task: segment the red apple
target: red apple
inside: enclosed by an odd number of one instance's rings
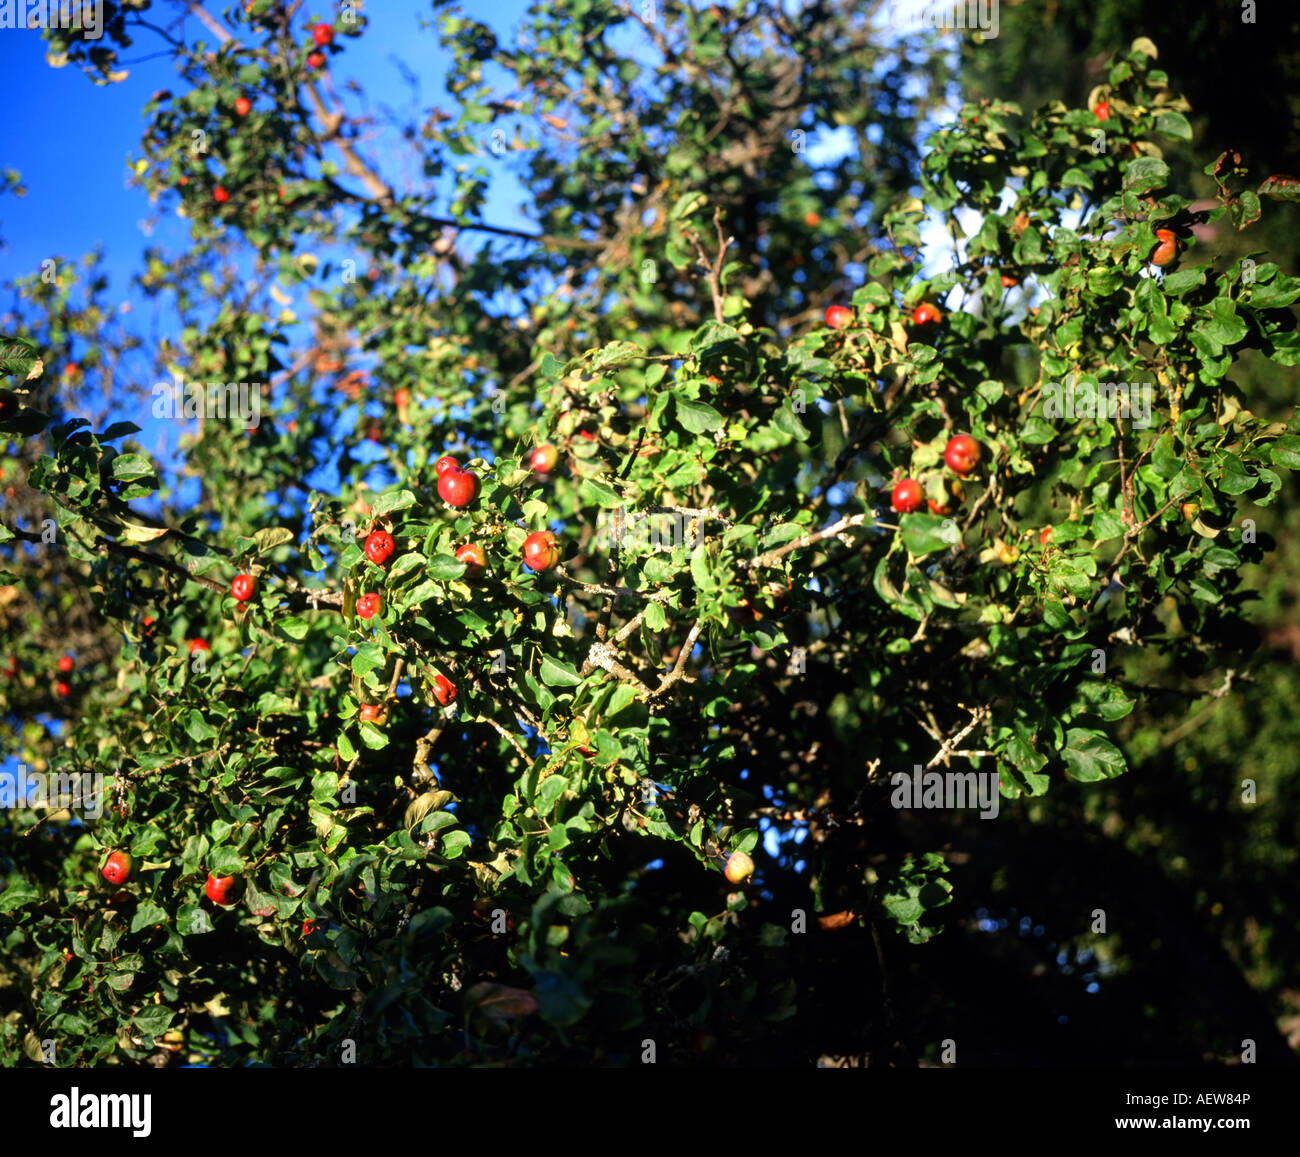
[[[965,434],[952,437],[945,447],[944,458],[949,468],[961,475],[967,475],[972,471],[980,459],[980,448],[973,438]]]
[[[237,116],[244,117],[251,111],[251,102],[248,98],[240,96],[234,103],[234,110]]]
[[[1153,251],[1150,259],[1152,264],[1162,267],[1171,263],[1177,255],[1178,242],[1176,236],[1172,231],[1165,229],[1158,229],[1155,234],[1158,242]]]
[[[371,704],[361,704],[359,712],[359,718],[363,721],[376,722],[374,723],[382,722],[382,709],[379,705]]]
[[[312,30],[313,41],[319,48],[330,44],[334,37],[334,31],[332,26],[326,22],[316,23]]]
[[[56,685],[56,693],[61,698],[68,698],[71,694],[71,688],[68,683],[60,681]]]
[[[477,578],[486,570],[486,557],[483,548],[476,544],[466,543],[456,549],[455,558],[466,565],[466,571],[462,577],[466,580],[472,580]]]
[[[550,474],[555,469],[559,455],[557,448],[550,444],[541,444],[531,452],[529,460],[530,469],[536,473],[543,476]]]
[[[1094,107],[1092,111],[1099,121],[1106,121],[1110,114],[1110,107],[1108,101],[1102,100]]]
[[[459,469],[459,462],[454,457],[448,456],[441,456],[435,463],[435,471],[437,476],[441,477],[443,473],[450,469],[454,468]]]
[[[524,541],[522,549],[524,564],[534,571],[541,572],[550,569],[558,562],[560,554],[555,535],[548,530],[531,533]]]
[[[923,492],[919,482],[913,479],[905,478],[896,484],[891,493],[891,506],[897,513],[909,513],[919,508],[923,499]]]
[[[364,620],[368,620],[375,616],[381,610],[381,597],[377,594],[372,593],[363,595],[357,599],[355,606],[357,616]]]
[[[454,508],[461,508],[468,506],[477,496],[479,489],[479,479],[473,472],[461,469],[457,466],[443,471],[439,476],[437,490],[440,497]]]
[[[832,305],[825,311],[825,321],[828,326],[835,329],[844,329],[851,325],[853,320],[853,311],[841,305]]]
[[[209,873],[204,889],[205,894],[213,903],[224,906],[229,906],[235,902],[232,896],[237,882],[234,876],[217,877]]]
[[[813,228],[817,227],[820,223],[821,219],[817,212],[810,210],[805,215],[803,219],[806,226]]]
[[[129,879],[133,868],[133,861],[129,854],[121,851],[114,851],[108,857],[101,869],[101,874],[106,881],[116,886],[123,884]]]
[[[190,655],[200,652],[210,652],[210,645],[203,638],[196,638],[189,641],[188,648]]]
[[[433,696],[441,706],[445,706],[456,699],[456,691],[454,685],[444,676],[440,674],[435,676],[433,687]]]
[[[394,552],[395,544],[393,537],[389,533],[382,531],[374,531],[366,539],[364,545],[364,553],[369,560],[377,565],[383,565]]]
[[[736,850],[729,856],[724,869],[725,878],[732,884],[741,884],[753,874],[754,868],[754,863],[751,857],[745,853]]]
[[[914,308],[912,315],[912,323],[916,326],[921,326],[941,321],[942,313],[930,303],[922,302]]]
[[[397,390],[394,397],[395,403],[399,410],[405,409],[409,405],[410,399],[410,390],[404,387]]]
[[[240,602],[246,602],[251,598],[255,587],[255,581],[251,575],[245,574],[238,574],[232,581],[230,590],[233,598]]]
[[[75,665],[75,661],[70,654],[66,654],[58,660],[57,665],[59,672],[66,674],[72,671]]]
[[[229,199],[230,194],[222,185],[217,185],[213,192],[213,197],[216,202],[220,204],[226,203]]]
[[[1040,531],[1039,538],[1040,545],[1045,546],[1052,537],[1053,535],[1053,528],[1049,526],[1044,528]]]
[[[326,59],[323,53],[317,52],[312,52],[307,57],[307,64],[314,69],[320,69],[325,65]]]
[[[1016,278],[1007,274],[1001,274],[1001,284],[1003,288],[1010,288],[1016,286],[1018,282]]]

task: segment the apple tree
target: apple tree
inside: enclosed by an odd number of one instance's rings
[[[184,220],[185,246],[149,245],[134,288],[172,323],[160,337],[129,331],[95,257],[18,278],[12,329],[28,344],[6,367],[0,607],[6,626],[0,736],[30,773],[104,777],[103,810],[11,808],[0,832],[0,1058],[49,1063],[479,1064],[811,1063],[830,1050],[915,1059],[889,981],[891,960],[925,950],[954,906],[941,817],[898,807],[893,776],[923,771],[992,773],[1005,811],[1127,770],[1112,731],[1142,700],[1125,667],[1161,647],[1192,677],[1232,666],[1246,611],[1239,570],[1268,547],[1255,521],[1300,459],[1300,435],[1250,408],[1231,371],[1246,350],[1293,368],[1300,282],[1261,255],[1226,265],[1192,239],[1202,218],[1248,227],[1285,188],[1252,188],[1233,156],[1210,159],[1220,204],[1201,212],[1169,181],[1160,143],[1187,139],[1185,111],[1142,40],[1111,63],[1107,121],[1083,107],[970,104],[916,147],[919,123],[943,77],[941,58],[899,55],[848,5],[746,10],[536,5],[514,41],[440,2],[437,33],[453,57],[444,103],[386,131],[425,184],[404,188],[364,139],[370,120],[341,81],[351,43],[392,30],[345,5],[327,39],[273,0],[250,0],[172,45],[180,81],[151,99],[134,178],[163,215]],[[246,421],[158,384],[251,383],[258,413]],[[489,185],[509,173],[522,183],[535,230],[485,220]],[[52,34],[51,52],[111,83],[115,60],[72,34]],[[172,417],[180,398],[175,458],[147,453],[141,433]],[[113,9],[117,45],[137,34],[138,3]]]

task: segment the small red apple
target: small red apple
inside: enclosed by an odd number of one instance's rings
[[[357,599],[355,606],[357,616],[364,620],[368,620],[375,616],[381,610],[381,597],[377,594],[372,593],[363,595]]]
[[[229,199],[230,194],[222,185],[217,185],[213,192],[213,197],[216,202],[220,204],[226,203]]]
[[[810,210],[805,215],[803,219],[806,226],[813,228],[817,227],[821,223],[821,218],[817,212]]]
[[[230,590],[233,598],[240,602],[246,602],[251,598],[255,587],[255,581],[250,574],[238,574],[232,581]]]
[[[319,47],[323,47],[330,44],[334,37],[334,31],[332,26],[326,22],[316,23],[312,30],[313,42]]]
[[[70,654],[66,654],[58,660],[57,665],[59,672],[66,674],[72,671],[75,665],[75,661]]]
[[[1040,531],[1039,538],[1040,545],[1045,546],[1052,537],[1053,535],[1053,528],[1049,526],[1044,528]]]
[[[359,718],[363,721],[378,723],[382,721],[382,709],[379,705],[371,704],[361,704],[359,712]]]
[[[532,471],[543,476],[550,474],[554,469],[558,461],[559,454],[557,448],[550,444],[541,444],[532,451],[529,458],[529,466]]]
[[[905,478],[896,484],[891,493],[891,506],[897,513],[909,513],[919,508],[923,499],[923,492],[919,482],[913,479]]]
[[[930,303],[922,302],[914,308],[912,315],[912,323],[916,326],[922,326],[940,321],[942,316],[941,312]]]
[[[399,411],[406,408],[409,404],[410,400],[410,390],[404,387],[397,390],[394,397],[395,403]]]
[[[468,506],[477,496],[479,489],[479,478],[471,471],[463,470],[457,467],[444,470],[439,476],[437,487],[438,495],[452,507],[461,508]]]
[[[961,475],[967,475],[972,471],[980,459],[980,449],[978,444],[970,435],[963,434],[952,437],[945,447],[944,458],[949,468]]]
[[[745,853],[736,850],[729,856],[724,869],[725,878],[732,884],[741,884],[753,874],[754,868],[754,863],[751,857]]]
[[[1001,274],[1001,284],[1003,288],[1010,288],[1015,286],[1018,284],[1018,280],[1014,277],[1007,274]]]
[[[251,102],[248,98],[240,96],[234,103],[234,110],[237,116],[244,117],[251,111]]]
[[[133,868],[133,861],[129,854],[121,851],[114,851],[108,857],[101,869],[101,874],[106,881],[116,886],[123,884],[129,879]]]
[[[531,533],[524,541],[522,549],[524,564],[534,571],[541,572],[553,568],[559,560],[560,552],[555,535],[548,530]]]
[[[440,705],[445,706],[456,699],[456,691],[454,685],[444,676],[439,674],[434,677],[433,692],[434,697]]]
[[[217,877],[209,873],[204,889],[205,896],[214,903],[223,906],[229,906],[235,902],[232,895],[237,882],[234,876]]]
[[[1102,100],[1092,110],[1097,119],[1104,122],[1109,118],[1110,112],[1110,107],[1108,101]]]
[[[191,639],[188,645],[189,653],[192,655],[199,652],[210,652],[210,647],[206,640],[199,638]]]
[[[307,57],[307,64],[314,69],[320,69],[326,64],[326,58],[323,53],[313,51]]]
[[[1153,251],[1150,259],[1152,264],[1162,267],[1171,263],[1177,255],[1178,243],[1176,235],[1172,231],[1165,229],[1158,229],[1155,234],[1158,242]]]
[[[466,580],[473,580],[480,576],[486,570],[486,557],[483,548],[476,544],[466,543],[455,550],[455,558],[466,565],[466,571],[462,577]]]
[[[56,693],[61,698],[68,698],[71,694],[71,688],[68,683],[60,681],[56,685]]]
[[[383,565],[394,552],[395,544],[393,537],[385,531],[374,531],[366,539],[364,545],[364,553],[369,560],[377,565]]]
[[[825,323],[832,329],[844,329],[851,325],[853,320],[853,311],[846,307],[841,305],[832,305],[825,311]]]

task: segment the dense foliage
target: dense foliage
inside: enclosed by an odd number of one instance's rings
[[[1300,435],[1254,407],[1231,373],[1247,350],[1286,370],[1300,357],[1294,310],[1300,283],[1261,253],[1224,262],[1193,231],[1211,221],[1245,230],[1294,186],[1250,179],[1237,157],[1207,158],[1219,205],[1194,212],[1161,153],[1192,133],[1147,40],[1118,55],[1085,107],[971,103],[916,151],[912,140],[942,66],[882,46],[859,12],[817,5],[798,18],[761,4],[744,16],[661,3],[656,20],[603,5],[537,6],[515,45],[461,13],[442,15],[452,112],[432,108],[398,134],[428,186],[402,192],[358,140],[360,118],[323,78],[368,25],[339,19],[326,50],[271,0],[253,0],[214,46],[176,47],[183,85],[154,97],[136,175],[148,195],[192,225],[186,252],[148,251],[138,286],[181,319],[170,339],[123,331],[92,262],[22,279],[16,326],[41,359],[13,361],[1,582],[11,675],[0,680],[0,734],[33,772],[106,774],[112,803],[99,819],[16,809],[0,834],[0,1057],[138,1063],[180,1051],[218,1063],[640,1063],[756,1063],[856,1052],[899,1061],[936,1045],[898,1013],[888,960],[935,947],[954,895],[943,816],[894,807],[891,776],[917,768],[998,773],[1003,823],[1050,792],[1112,779],[1127,769],[1113,730],[1149,699],[1143,656],[1157,649],[1192,687],[1228,691],[1250,648],[1242,570],[1270,547],[1257,522],[1300,459]],[[97,384],[119,418],[153,409],[152,383],[174,373],[184,382],[263,383],[261,422],[206,419],[185,436],[178,471],[144,453],[134,422],[88,421]],[[512,164],[530,193],[537,236],[497,226],[471,250],[493,168]],[[468,505],[446,503],[435,462],[449,454],[481,480]],[[524,539],[549,529],[562,549],[558,567],[523,567]],[[913,477],[935,512],[890,510],[895,483]],[[105,80],[114,65],[70,39],[53,46]],[[944,452],[958,434],[976,441],[979,461],[958,471]],[[135,859],[121,889],[99,875],[112,849]],[[730,883],[721,867],[737,851],[754,857],[755,876]],[[230,906],[203,897],[209,874],[238,881]],[[64,695],[49,671],[64,650],[76,657]],[[535,445],[560,451],[552,472],[529,468]],[[366,557],[373,532],[392,534],[391,557]],[[1081,893],[1077,933],[1106,907]],[[456,557],[466,543],[485,551],[482,575]],[[946,229],[946,246],[922,245],[927,220]],[[255,579],[246,602],[229,593],[236,574]],[[822,320],[832,303],[851,307],[847,326]],[[813,147],[835,125],[843,152]]]

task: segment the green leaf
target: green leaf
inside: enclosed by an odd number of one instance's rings
[[[307,621],[295,616],[287,616],[275,620],[275,628],[277,632],[294,641],[300,641],[307,636],[309,628]]]
[[[181,935],[185,936],[198,935],[213,931],[213,926],[207,912],[201,907],[191,904],[181,905],[177,915],[177,927]]]
[[[1161,112],[1156,116],[1155,131],[1170,138],[1186,141],[1192,141],[1192,130],[1189,122],[1181,113],[1170,110]]]
[[[142,900],[137,907],[130,924],[130,931],[134,933],[157,924],[166,925],[170,922],[170,916],[166,910],[149,900]]]
[[[636,696],[636,690],[627,684],[619,684],[612,695],[605,713],[609,717],[616,715],[630,704]]]
[[[283,544],[294,541],[296,536],[291,529],[280,527],[271,527],[261,529],[254,534],[255,552],[259,554],[264,554]]]
[[[139,1031],[141,1036],[147,1040],[152,1040],[157,1038],[167,1031],[175,1016],[174,1010],[162,1005],[147,1005],[144,1009],[132,1017],[132,1022]]]
[[[901,516],[899,524],[904,545],[913,558],[919,558],[933,552],[946,549],[957,543],[955,527],[946,527],[945,523],[951,524],[952,519],[934,515],[913,513]]]
[[[221,877],[242,874],[245,867],[245,860],[234,847],[226,846],[212,848],[206,866],[211,874]]]
[[[1143,156],[1127,163],[1123,166],[1123,185],[1127,191],[1138,194],[1146,193],[1153,189],[1161,187],[1167,182],[1170,172],[1168,165],[1163,161],[1156,158]]]
[[[574,686],[582,683],[582,678],[572,666],[547,654],[543,654],[540,666],[540,675],[543,682],[550,686]]]
[[[616,492],[602,482],[590,477],[583,477],[579,490],[581,498],[585,501],[606,508],[617,507],[622,501]]]
[[[1287,435],[1277,439],[1269,448],[1270,460],[1273,464],[1294,470],[1300,469],[1300,436],[1292,435]]]
[[[550,814],[559,798],[568,787],[568,781],[566,777],[558,773],[550,776],[540,785],[535,798],[535,805],[539,815],[543,817]]]
[[[704,194],[695,189],[685,193],[678,197],[669,215],[670,221],[677,221],[685,219],[707,203]]]
[[[372,504],[372,516],[378,518],[414,506],[417,500],[415,496],[411,491],[403,489],[395,491],[388,491],[378,496]]]
[[[121,480],[133,480],[151,475],[155,472],[151,461],[144,455],[137,453],[127,453],[114,458],[112,465],[114,478]]]
[[[1062,753],[1069,777],[1081,782],[1093,782],[1122,774],[1127,770],[1123,755],[1103,733],[1095,730],[1080,728],[1070,728],[1066,734],[1066,743]]]
[[[681,425],[691,433],[700,434],[715,431],[723,426],[723,418],[713,407],[705,403],[677,398],[676,403],[677,418]]]

